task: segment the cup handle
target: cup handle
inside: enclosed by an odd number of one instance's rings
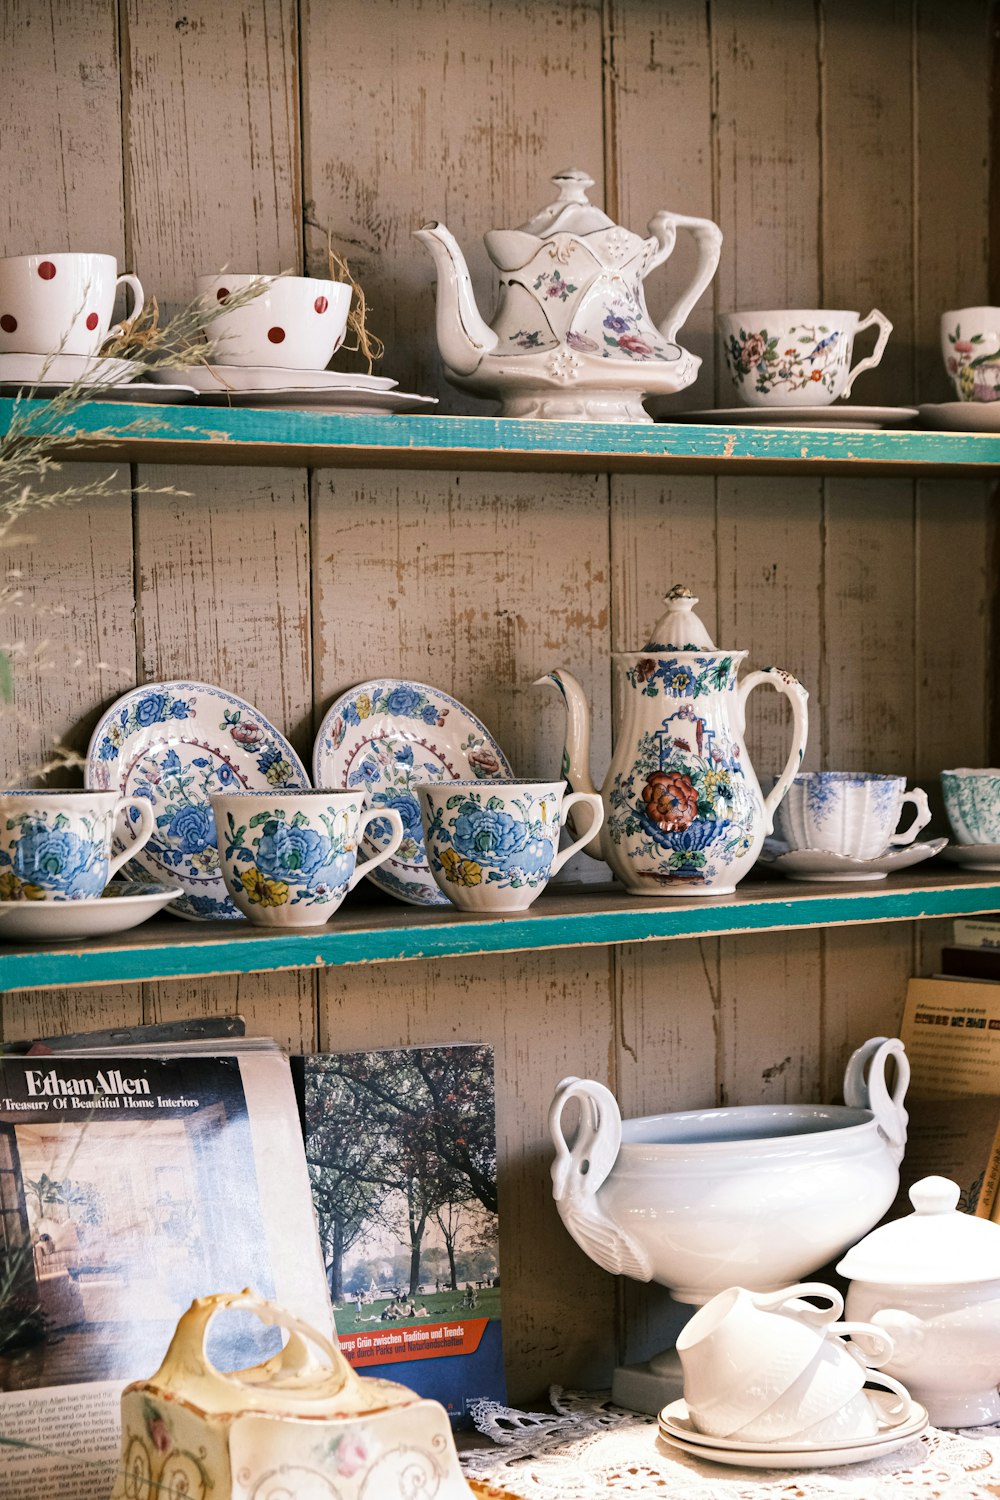
[[[895,1351],[895,1342],[892,1336],[885,1328],[872,1323],[848,1321],[830,1323],[826,1328],[827,1337],[840,1338],[850,1336],[853,1344],[846,1346],[851,1354],[867,1369],[871,1366],[879,1366],[891,1360]]]
[[[873,309],[866,318],[859,322],[855,330],[855,336],[870,326],[878,326],[879,331],[874,350],[870,356],[858,362],[850,372],[847,381],[839,399],[846,400],[850,395],[852,387],[859,374],[878,365],[882,359],[887,342],[893,328],[892,323],[878,309]]]
[[[124,273],[117,278],[115,286],[127,285],[133,294],[133,308],[130,316],[126,317],[122,322],[109,329],[106,338],[114,338],[121,337],[131,326],[143,309],[145,301],[143,288],[137,276],[130,273]]]
[[[555,875],[570,858],[587,844],[600,832],[604,819],[604,805],[599,794],[584,792],[576,792],[563,799],[561,808],[564,823],[570,808],[581,803],[589,805],[594,810],[594,818],[589,825],[585,834],[556,855],[551,868],[550,877]]]
[[[133,808],[139,811],[139,832],[120,854],[115,856],[109,862],[108,877],[109,881],[122,866],[146,845],[155,831],[156,826],[152,805],[145,797],[121,797],[115,805],[114,816],[116,820],[121,811]],[[128,826],[132,829],[131,819]]]
[[[779,1310],[787,1304],[808,1296],[823,1300],[829,1304],[826,1308],[818,1308],[807,1302],[794,1308],[794,1314],[799,1321],[825,1332],[831,1327],[831,1320],[836,1320],[844,1312],[844,1301],[842,1295],[833,1287],[824,1283],[801,1283],[770,1293],[752,1293],[752,1301],[757,1308],[766,1311]],[[841,1326],[833,1323],[834,1327]]]
[[[401,817],[397,810],[378,807],[372,807],[363,812],[359,821],[357,837],[358,847],[356,867],[347,885],[347,892],[353,890],[362,877],[384,863],[397,852],[404,838],[404,829]],[[369,824],[379,819],[388,820],[394,836],[387,847],[375,855],[362,857],[362,834]]]
[[[908,829],[902,832],[896,832],[889,838],[889,844],[894,846],[907,844],[911,842],[920,830],[925,827],[930,820],[931,814],[926,793],[920,788],[915,788],[905,794],[900,805],[901,809],[906,803],[911,802],[916,806],[917,810],[916,816]]]
[[[903,1384],[880,1370],[871,1370],[865,1383],[884,1387],[892,1391],[900,1400],[886,1412],[879,1412],[878,1423],[880,1429],[890,1429],[901,1424],[908,1419],[913,1410],[913,1402],[910,1393]]]

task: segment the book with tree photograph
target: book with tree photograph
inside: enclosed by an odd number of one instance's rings
[[[362,1373],[395,1379],[444,1405],[457,1426],[469,1425],[468,1404],[477,1397],[505,1400],[500,1325],[495,1107],[492,1049],[479,1044],[307,1056],[300,1063],[307,1161],[339,1339],[345,1355]]]

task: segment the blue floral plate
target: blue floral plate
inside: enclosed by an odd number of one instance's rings
[[[251,704],[214,686],[196,682],[149,683],[126,693],[103,714],[89,744],[85,776],[87,786],[148,798],[155,810],[157,831],[129,864],[181,888],[183,893],[168,909],[190,920],[243,919],[229,897],[221,873],[210,794],[220,791],[309,787],[308,772],[286,740]],[[120,836],[116,847],[124,848],[127,840]]]
[[[321,724],[314,749],[313,768],[316,785],[329,788],[366,788],[369,805],[395,808],[402,816],[405,838],[395,856],[367,877],[376,885],[404,902],[421,906],[450,905],[433,880],[426,854],[418,803],[411,789],[415,783],[431,781],[512,778],[509,762],[485,726],[457,700],[426,684],[396,679],[377,679],[349,689],[331,705]],[[374,853],[389,843],[389,823],[372,822],[363,840]]]

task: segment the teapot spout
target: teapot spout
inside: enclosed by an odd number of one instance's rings
[[[496,348],[498,336],[482,317],[477,307],[465,258],[453,235],[442,223],[430,222],[414,232],[416,238],[426,245],[435,261],[437,276],[436,333],[440,352],[447,367],[457,375],[468,376],[476,370],[484,356]]]
[[[595,786],[591,777],[590,760],[591,722],[589,706],[581,685],[569,672],[559,669],[546,674],[535,681],[534,685],[552,684],[559,690],[566,704],[567,716],[565,744],[562,760],[561,774],[567,779],[573,791],[583,791],[600,796],[600,789]],[[602,849],[602,833],[598,834],[585,845],[583,852],[597,860],[604,860],[606,856]]]

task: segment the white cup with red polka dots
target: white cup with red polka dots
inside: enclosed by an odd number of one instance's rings
[[[215,309],[215,314],[204,330],[214,346],[214,361],[222,365],[253,366],[322,371],[344,340],[352,292],[349,284],[322,279],[293,276],[274,277],[226,273],[198,277],[198,289],[201,300]],[[257,282],[263,283],[263,291],[229,313],[218,310],[232,293],[242,291]]]
[[[121,335],[144,306],[144,293],[137,276],[118,273],[115,257],[106,254],[66,252],[17,256],[0,259],[0,353],[95,355],[107,338]],[[134,300],[130,317],[112,329],[111,325],[118,286],[129,286]]]

